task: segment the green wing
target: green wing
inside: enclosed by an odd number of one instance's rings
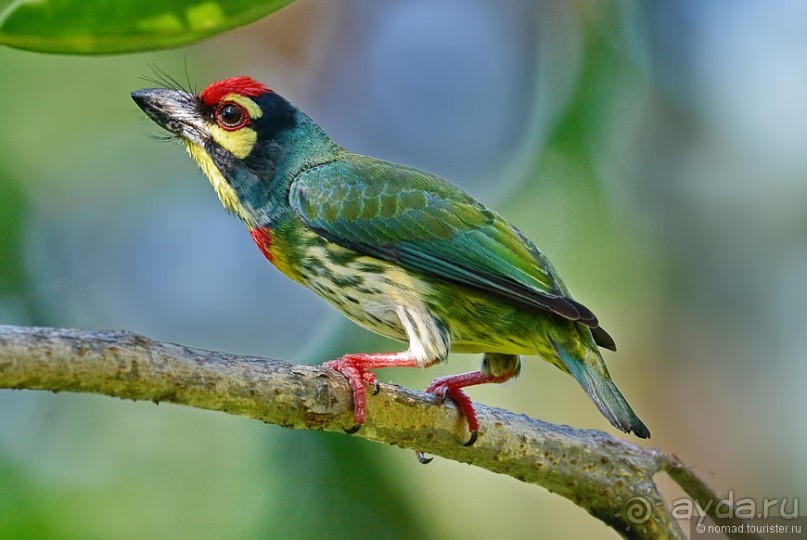
[[[413,168],[361,156],[353,156],[350,161],[336,161],[306,170],[293,181],[290,192],[290,205],[308,227],[336,244],[453,282],[487,291],[516,304],[548,311],[591,327],[597,344],[614,349],[613,340],[598,325],[597,319],[589,309],[572,299],[546,257],[516,229],[496,213],[486,208],[462,191],[438,177]]]

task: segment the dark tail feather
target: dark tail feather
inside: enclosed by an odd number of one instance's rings
[[[613,339],[605,330],[600,327],[592,328],[590,330],[595,341],[597,345],[604,348],[612,351],[616,351],[617,349],[616,345]]]
[[[632,409],[616,386],[611,380],[603,361],[596,351],[592,351],[588,354],[597,355],[596,359],[579,359],[573,356],[553,341],[553,345],[558,355],[568,370],[581,385],[601,412],[611,424],[626,433],[633,432],[638,438],[650,438],[649,430]]]

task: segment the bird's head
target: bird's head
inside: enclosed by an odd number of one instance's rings
[[[157,88],[138,90],[131,94],[134,101],[152,120],[182,141],[190,154],[210,180],[225,208],[252,225],[268,217],[263,214],[271,213],[273,198],[279,196],[297,170],[304,168],[312,160],[316,161],[335,146],[319,127],[286,100],[262,84],[248,77],[240,76],[215,82],[198,94],[176,89]]]

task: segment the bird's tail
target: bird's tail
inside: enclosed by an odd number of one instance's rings
[[[638,438],[650,438],[650,432],[644,423],[639,419],[622,394],[613,382],[602,358],[597,350],[585,347],[585,358],[579,358],[569,352],[553,340],[552,343],[558,356],[571,375],[577,380],[601,412],[611,424],[626,433],[633,432]]]

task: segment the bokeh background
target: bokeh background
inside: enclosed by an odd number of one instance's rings
[[[165,52],[96,58],[59,57],[0,48],[0,323],[131,330],[190,346],[316,363],[349,351],[400,349],[353,326],[311,293],[291,283],[264,261],[239,223],[222,210],[209,185],[178,145],[155,142],[158,132],[127,97],[153,64],[199,88],[222,77],[246,73],[266,82],[320,122],[339,142],[356,151],[425,168],[449,178],[512,220],[548,254],[578,298],[595,310],[621,348],[605,357],[618,384],[654,434],[648,444],[677,454],[720,491],[746,498],[807,496],[804,335],[807,323],[807,8],[803,2],[708,2],[388,0],[301,0],[254,24],[193,46]],[[0,538],[614,538],[615,533],[566,500],[509,478],[437,458],[425,468],[408,452],[337,434],[291,431],[224,414],[95,396],[0,390]],[[470,390],[478,401],[559,423],[614,432],[571,378],[539,360],[528,359],[520,381]],[[435,376],[474,368],[479,358],[454,354],[448,364],[428,370],[385,370],[381,379],[421,389]],[[682,495],[662,480],[670,502]]]

